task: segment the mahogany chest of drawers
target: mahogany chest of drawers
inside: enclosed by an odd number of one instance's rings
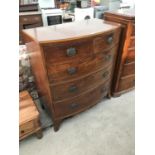
[[[89,20],[85,20],[77,22],[39,28],[23,30],[23,34],[29,53],[30,51],[32,69],[35,76],[38,88],[39,94],[41,94],[45,100],[48,108],[51,112],[54,125],[54,129],[56,132],[59,128],[60,122],[65,118],[76,114],[87,109],[92,106],[99,102],[102,98],[106,96],[110,96],[110,89],[115,59],[116,56],[120,33],[120,25],[118,24],[108,22],[108,23],[98,19],[93,19]]]
[[[24,137],[25,138],[30,135],[35,133],[38,138],[40,138],[42,137],[42,133],[40,124],[39,113],[35,105],[35,104],[32,99],[28,92],[29,91],[22,91],[21,93],[20,91],[19,98],[19,137],[21,141]]]
[[[135,19],[134,10],[132,9],[121,9],[121,10],[106,12],[104,14],[104,20],[114,22],[119,23],[122,25],[121,28],[121,32],[119,48],[118,53],[114,75],[112,87],[112,92],[113,96],[119,96],[123,93],[127,92],[133,89],[134,89],[135,83]]]

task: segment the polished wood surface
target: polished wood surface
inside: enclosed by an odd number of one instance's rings
[[[47,27],[24,30],[23,34],[28,50],[30,53],[32,69],[34,73],[36,79],[38,90],[40,95],[44,97],[46,103],[48,108],[51,112],[52,117],[54,125],[54,130],[57,131],[63,119],[69,116],[74,115],[80,112],[85,110],[99,102],[102,98],[111,95],[110,87],[113,74],[119,40],[120,32],[120,24],[115,24],[97,19],[92,19],[92,20],[80,22],[76,22],[67,24],[58,25],[58,27],[52,26]]]
[[[119,9],[121,10],[111,11],[105,12],[104,16],[104,20],[122,24],[121,25],[121,34],[119,46],[118,54],[116,62],[114,77],[113,76],[112,92],[113,96],[119,96],[123,93],[128,92],[128,91],[133,89],[134,87],[134,82],[135,70],[135,20],[134,9]]]
[[[36,134],[41,136],[41,128],[39,120],[39,113],[31,97],[27,91],[22,91],[24,92],[20,92],[19,97],[19,134],[20,140],[21,140],[26,137],[32,134],[36,133]],[[39,138],[41,138],[40,136]]]
[[[76,22],[62,24],[54,25],[55,26],[40,27],[32,29],[23,30],[23,33],[25,33],[31,37],[31,39],[38,41],[40,43],[47,43],[56,42],[56,44],[59,42],[67,40],[72,40],[85,37],[96,36],[97,34],[101,34],[107,32],[109,32],[118,27],[119,27],[119,24],[116,24],[107,22],[97,19],[92,19],[90,20],[84,20]]]

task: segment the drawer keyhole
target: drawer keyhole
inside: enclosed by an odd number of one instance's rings
[[[21,130],[21,134],[24,134],[26,132],[23,130]]]
[[[77,91],[79,89],[77,87],[73,85],[74,86],[70,86],[69,88],[69,92],[73,93]]]
[[[77,103],[73,103],[69,105],[69,108],[73,110],[74,109],[78,108],[79,106],[79,104]]]

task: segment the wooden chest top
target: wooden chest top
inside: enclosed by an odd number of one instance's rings
[[[39,113],[31,97],[27,91],[22,91],[24,92],[20,92],[19,97],[19,110],[20,108],[19,113],[19,123],[20,125],[32,120],[36,118],[37,116],[38,118]]]
[[[109,22],[104,21],[100,19],[90,19],[88,20],[84,20],[76,22],[61,24],[53,26],[41,27],[30,29],[23,30],[23,33],[27,34],[30,38],[40,43],[46,43],[70,40],[83,38],[100,34],[104,32],[108,32],[120,27],[120,24],[117,24]]]
[[[105,14],[110,14],[114,16],[116,16],[120,18],[122,18],[128,20],[134,20],[135,18],[135,10],[133,9],[117,9],[119,10],[109,11],[105,12]]]

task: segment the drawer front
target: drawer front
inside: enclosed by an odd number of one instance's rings
[[[84,110],[90,107],[95,104],[99,101],[105,96],[107,95],[109,88],[109,84],[108,80],[105,84],[101,85],[98,87],[92,90],[87,93],[73,99],[61,102],[54,102],[54,106],[56,115],[56,117],[64,117],[69,116]]]
[[[132,31],[131,36],[135,36],[135,24],[132,24],[132,29],[131,27]]]
[[[130,48],[129,47],[128,52],[126,59],[126,63],[130,63],[135,61],[135,48]]]
[[[120,79],[119,87],[119,91],[121,91],[129,89],[134,87],[135,85],[135,75],[129,77],[123,78]]]
[[[60,65],[52,65],[48,64],[46,65],[47,67],[48,75],[50,83],[55,83],[60,82],[63,80],[68,80],[76,78],[89,74],[89,73],[97,71],[99,69],[104,68],[112,64],[113,59],[114,57],[114,53],[116,50],[116,48],[113,48],[113,49],[105,51],[101,53],[99,53],[95,55],[87,61],[85,62],[73,61],[73,62]]]
[[[93,56],[93,49],[92,40],[88,40],[90,41],[74,41],[67,43],[62,43],[58,45],[60,46],[49,46],[47,45],[43,47],[43,48],[45,52],[45,58],[48,65],[59,64],[63,64],[67,62],[78,61],[86,58],[90,56],[90,57]]]
[[[128,63],[123,65],[122,76],[126,76],[130,75],[135,74],[135,62],[131,62],[133,63]]]
[[[83,79],[76,80],[63,84],[52,86],[51,87],[52,94],[53,98],[55,101],[73,97],[79,95],[84,92],[102,83],[103,83],[110,78],[111,74],[111,68],[107,68],[107,69],[102,70],[89,76],[84,77]]]
[[[20,126],[19,133],[20,138],[21,137],[33,131],[35,127],[34,128],[34,123],[35,122],[31,121],[29,122],[28,122]]]
[[[93,43],[94,45],[94,53],[104,52],[103,51],[110,48],[114,46],[114,44],[116,44],[119,40],[119,34],[116,30],[116,32],[112,32],[106,35],[105,35],[98,37],[95,38]]]
[[[131,37],[130,39],[129,48],[134,48],[135,46],[135,37]]]
[[[22,23],[42,23],[42,20],[41,15],[29,15],[25,16],[20,16],[19,20],[21,24]]]

